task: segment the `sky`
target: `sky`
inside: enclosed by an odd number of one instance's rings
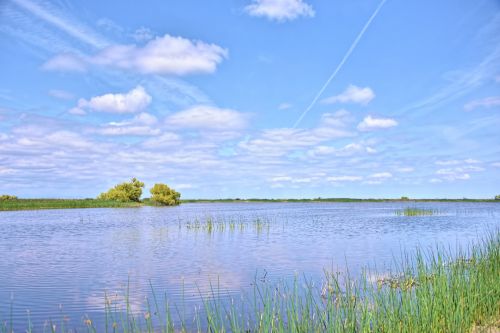
[[[2,0],[0,8],[0,192],[25,197],[92,198],[117,183],[136,177],[146,183],[146,191],[156,182],[166,183],[181,192],[183,198],[309,198],[324,197],[397,198],[405,195],[414,198],[492,198],[500,192],[500,2],[492,0],[403,1],[399,0],[242,0],[196,1],[192,0],[95,1]]]

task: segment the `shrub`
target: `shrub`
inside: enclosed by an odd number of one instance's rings
[[[106,192],[100,194],[96,199],[105,200],[109,200],[126,202],[129,201],[140,202],[140,198],[142,194],[142,188],[144,187],[144,183],[140,181],[133,177],[130,182],[125,182],[117,185],[111,189]]]
[[[181,194],[165,184],[157,183],[150,190],[151,196],[151,200],[161,205],[165,205],[169,206],[174,205],[178,205],[180,202],[180,198]]]
[[[17,196],[4,194],[5,195],[0,195],[0,201],[6,201],[13,200],[17,200],[18,198]]]
[[[500,195],[496,195],[495,198],[495,200],[500,200]]]

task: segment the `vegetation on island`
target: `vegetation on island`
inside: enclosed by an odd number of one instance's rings
[[[106,192],[100,194],[97,198],[97,200],[107,200],[125,202],[139,202],[142,195],[142,188],[144,188],[144,183],[140,181],[133,177],[130,182],[124,182],[117,185],[112,188]]]
[[[180,204],[180,196],[182,195],[165,184],[157,183],[150,190],[151,197],[150,200],[160,205],[164,205],[169,206],[176,205]]]
[[[500,285],[497,280],[500,275],[500,235],[497,231],[480,243],[454,254],[440,248],[429,252],[418,252],[414,255],[402,254],[403,261],[395,263],[395,271],[378,272],[367,269],[359,276],[353,277],[348,273],[326,272],[323,284],[314,284],[305,277],[297,277],[294,282],[271,282],[264,278],[256,277],[253,289],[248,296],[228,301],[219,296],[225,292],[214,284],[211,297],[203,297],[203,305],[192,318],[186,318],[181,305],[173,305],[166,300],[165,306],[160,306],[153,291],[153,299],[146,299],[144,308],[139,313],[130,308],[128,288],[125,292],[125,308],[108,297],[103,301],[103,309],[106,318],[105,322],[98,323],[85,316],[80,323],[89,332],[319,332],[497,332],[500,315]],[[9,333],[13,325],[11,316],[9,321],[0,319],[0,332]],[[58,332],[74,332],[65,324],[56,328]],[[27,332],[34,331],[29,322]]]
[[[155,184],[150,190],[152,197],[141,200],[144,184],[136,178],[132,178],[129,182],[124,182],[116,185],[107,191],[102,193],[95,199],[88,198],[86,199],[20,199],[16,196],[12,195],[0,195],[0,211],[19,210],[54,209],[83,208],[117,208],[138,207],[146,205],[165,206],[177,205],[181,203],[180,198],[181,194],[165,184],[159,183]]]

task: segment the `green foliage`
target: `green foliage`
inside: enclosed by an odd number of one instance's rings
[[[500,195],[496,195],[495,198],[495,200],[500,200]]]
[[[177,205],[180,203],[180,193],[171,188],[165,184],[157,183],[150,190],[151,196],[151,200],[159,204],[168,206]]]
[[[402,196],[401,199],[401,201],[409,201],[409,197],[405,196]]]
[[[0,195],[0,201],[4,201],[17,200],[18,198],[18,197],[13,195],[9,195],[3,194],[5,195]]]
[[[16,200],[8,200],[4,201],[0,200],[0,211],[29,210],[52,209],[63,209],[86,208],[109,208],[132,207],[137,207],[142,204],[135,202],[130,202],[108,201],[92,199],[18,199]]]
[[[144,187],[144,183],[140,181],[133,177],[130,182],[125,182],[117,185],[113,188],[105,192],[100,194],[97,199],[100,200],[108,200],[124,202],[132,201],[135,202],[140,202],[140,198],[142,194],[142,188]]]

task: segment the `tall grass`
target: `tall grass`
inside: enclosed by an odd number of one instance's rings
[[[18,199],[14,200],[8,200],[0,201],[0,211],[19,210],[53,209],[83,208],[107,208],[130,207],[137,207],[141,205],[141,203],[112,201],[92,199]]]
[[[500,315],[500,232],[495,232],[480,243],[454,254],[447,251],[418,252],[399,263],[398,269],[390,274],[374,275],[367,270],[360,276],[352,277],[348,274],[326,273],[324,284],[316,285],[305,278],[296,279],[294,283],[271,283],[265,280],[255,282],[253,292],[241,301],[235,302],[219,297],[219,291],[212,291],[212,297],[203,299],[203,307],[198,309],[194,318],[184,318],[179,310],[171,312],[167,301],[165,307],[160,307],[155,295],[149,300],[142,315],[132,315],[127,296],[125,310],[117,310],[106,300],[106,322],[101,326],[96,326],[90,318],[85,318],[83,324],[89,332],[290,332],[469,332],[474,328],[486,328],[497,323]],[[0,332],[7,333],[11,324],[6,322]],[[56,327],[56,331],[64,332],[64,328]],[[34,332],[28,326],[27,332]]]
[[[412,208],[408,207],[402,210],[397,210],[396,209],[395,214],[399,216],[430,216],[439,214],[439,211],[435,209],[430,209]]]

